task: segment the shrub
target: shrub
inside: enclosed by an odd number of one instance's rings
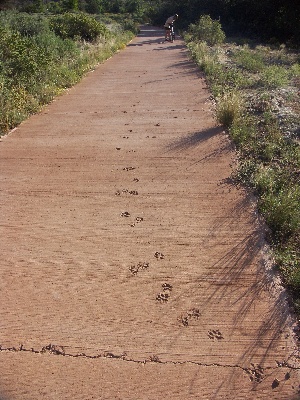
[[[32,36],[39,35],[45,33],[49,31],[49,26],[48,19],[40,15],[29,14],[25,13],[15,13],[13,17],[10,22],[10,27],[13,31],[17,31],[23,36]]]
[[[223,43],[225,39],[225,35],[222,29],[220,22],[212,19],[209,15],[204,15],[200,17],[200,20],[195,24],[190,24],[189,28],[189,32],[191,40],[198,41],[204,41],[210,46]]]
[[[265,68],[262,72],[260,82],[261,80],[262,85],[268,88],[275,88],[283,86],[288,84],[289,82],[290,76],[290,72],[283,67],[277,65],[273,65]]]
[[[72,39],[77,38],[91,42],[95,40],[100,36],[105,37],[109,37],[109,32],[105,25],[101,24],[94,18],[83,13],[65,13],[65,14],[52,17],[50,21],[50,25],[51,29],[55,32],[55,34],[63,38],[63,39],[68,38]]]
[[[243,102],[240,95],[235,92],[227,92],[223,96],[216,99],[217,103],[216,104],[216,113],[217,119],[226,129],[230,128],[233,124],[241,115],[243,107]]]
[[[24,77],[29,78],[33,74],[37,68],[37,57],[39,54],[38,49],[30,39],[26,37],[22,37],[18,32],[13,32],[2,30],[1,34],[0,45],[0,54],[2,62],[3,73],[7,76],[13,78],[20,78],[23,80]]]

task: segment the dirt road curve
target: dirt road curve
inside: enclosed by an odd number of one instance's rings
[[[235,156],[227,136],[215,123],[205,81],[188,58],[183,42],[163,43],[162,32],[148,27],[125,49],[91,73],[80,83],[6,137],[0,143],[0,167],[1,181],[0,204],[1,243],[0,314],[0,400],[120,399],[124,400],[191,399],[275,399],[286,400],[299,399],[299,374],[296,350],[284,293],[274,283],[265,253],[264,230],[258,219],[252,197],[231,185],[229,179]]]

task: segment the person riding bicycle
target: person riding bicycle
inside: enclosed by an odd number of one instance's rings
[[[178,18],[178,14],[176,14],[174,15],[169,17],[166,21],[164,25],[165,31],[165,40],[172,41],[173,41],[171,34],[171,31],[173,27],[174,23]]]

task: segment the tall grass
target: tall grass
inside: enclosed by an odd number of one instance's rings
[[[243,110],[243,102],[238,92],[234,91],[235,92],[227,92],[221,97],[217,98],[216,107],[216,116],[218,120],[225,128],[229,128],[241,117]]]

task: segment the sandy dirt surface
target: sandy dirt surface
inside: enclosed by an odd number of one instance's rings
[[[145,27],[129,46],[93,71],[77,85],[0,141],[1,190],[0,195],[1,272],[0,283],[0,400],[79,399],[184,399],[276,399],[285,400],[299,399],[299,366],[293,332],[293,321],[288,311],[286,296],[274,279],[264,242],[265,230],[257,215],[253,197],[229,182],[236,155],[227,136],[214,120],[211,103],[205,81],[191,61],[182,42],[164,43],[162,31]]]

